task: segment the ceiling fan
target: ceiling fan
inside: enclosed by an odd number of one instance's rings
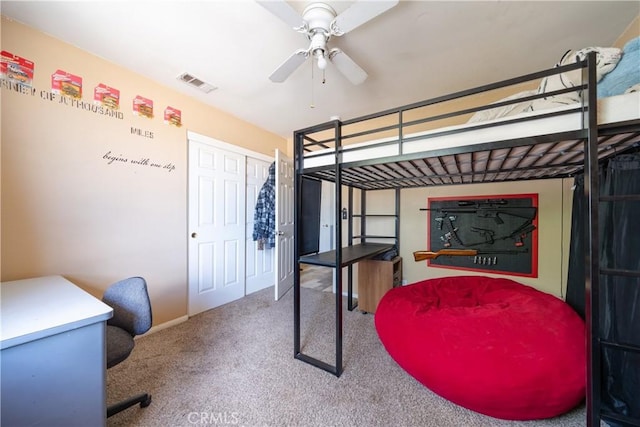
[[[328,49],[327,43],[332,36],[341,36],[349,32],[397,5],[399,1],[379,1],[363,0],[357,1],[338,16],[334,9],[326,3],[314,2],[304,9],[302,16],[284,0],[256,0],[259,4],[290,26],[296,31],[307,35],[311,45],[306,49],[298,49],[275,70],[269,77],[272,82],[284,82],[307,58],[312,57],[317,61],[317,67],[324,71],[328,62],[332,62],[337,68],[352,84],[357,85],[363,83],[369,75],[345,53],[337,48]]]

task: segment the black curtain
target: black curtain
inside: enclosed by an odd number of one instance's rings
[[[602,201],[599,208],[600,222],[600,267],[604,268],[640,271],[640,201]],[[640,278],[632,276],[600,275],[600,335],[605,340],[640,347]],[[602,408],[612,412],[640,419],[640,353],[619,350],[605,349],[602,353]],[[584,319],[585,237],[584,229],[587,219],[583,176],[578,176],[573,201],[571,244],[568,275],[567,301]],[[601,171],[601,196],[640,195],[640,153],[615,156]]]

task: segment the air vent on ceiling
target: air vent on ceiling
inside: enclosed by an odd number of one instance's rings
[[[184,73],[176,77],[180,80],[206,93],[209,93],[218,88],[207,83],[196,77],[188,73]]]

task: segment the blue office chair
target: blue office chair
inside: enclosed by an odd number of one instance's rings
[[[105,292],[102,299],[103,302],[113,308],[113,317],[107,321],[106,334],[107,360],[107,369],[112,367],[127,359],[134,347],[134,337],[148,331],[152,324],[152,312],[145,279],[141,277],[132,277],[112,284]],[[141,407],[148,407],[151,402],[151,394],[144,393],[108,407],[107,412],[107,418],[139,403]]]

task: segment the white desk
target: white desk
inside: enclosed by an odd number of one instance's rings
[[[0,424],[8,426],[38,425],[49,426],[104,426],[106,422],[106,358],[105,325],[107,320],[112,317],[112,309],[61,276],[50,276],[0,283],[1,389]]]

